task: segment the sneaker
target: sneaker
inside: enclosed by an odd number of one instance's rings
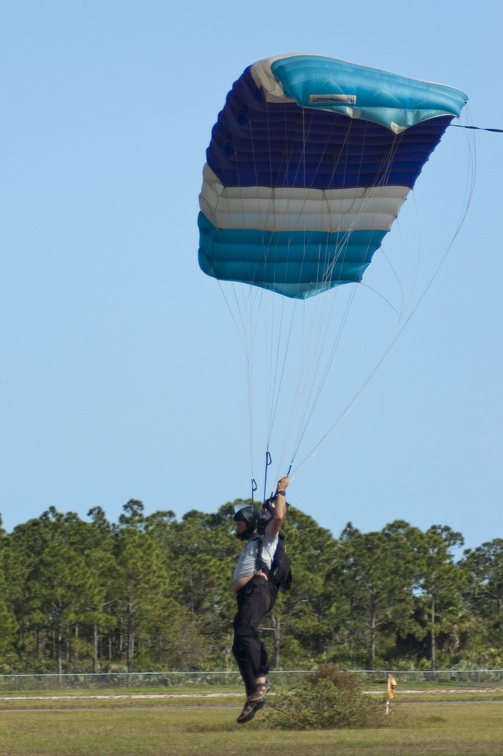
[[[264,705],[264,700],[254,702],[247,700],[243,709],[241,713],[237,718],[237,722],[241,724],[249,722],[255,715]]]
[[[257,685],[254,693],[248,697],[248,702],[259,702],[263,700],[272,687],[271,683],[266,679],[264,683],[260,683]]]

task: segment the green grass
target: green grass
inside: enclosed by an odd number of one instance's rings
[[[370,756],[471,756],[501,756],[503,735],[503,704],[493,702],[438,704],[393,703],[391,728],[372,730],[339,730],[312,732],[289,732],[265,731],[261,729],[262,718],[260,714],[249,724],[240,727],[235,721],[242,702],[241,698],[206,699],[204,708],[176,708],[173,700],[159,699],[154,707],[145,707],[140,698],[133,704],[123,701],[120,709],[104,698],[96,708],[87,709],[88,699],[80,698],[81,708],[63,711],[58,700],[48,701],[49,709],[19,711],[13,695],[8,708],[0,704],[0,756],[95,756],[124,756],[158,754],[207,754],[221,756],[251,754],[264,749],[269,754],[304,756],[335,754],[364,754]],[[190,704],[190,699],[178,699],[177,706]],[[71,698],[77,705],[80,697],[75,695]]]

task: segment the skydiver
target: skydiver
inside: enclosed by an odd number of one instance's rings
[[[238,610],[234,620],[234,638],[232,651],[237,663],[245,686],[247,698],[243,710],[237,719],[237,723],[245,723],[251,720],[255,714],[264,704],[265,697],[272,686],[267,678],[269,667],[267,652],[259,636],[259,625],[264,616],[271,611],[274,606],[279,588],[267,578],[278,543],[278,535],[287,512],[286,492],[289,480],[286,475],[278,483],[276,493],[270,501],[272,516],[269,520],[262,538],[262,552],[261,556],[264,567],[257,570],[257,554],[258,548],[257,531],[260,515],[258,509],[253,505],[246,505],[234,514],[236,536],[247,543],[237,563],[233,577],[233,589],[236,594]]]

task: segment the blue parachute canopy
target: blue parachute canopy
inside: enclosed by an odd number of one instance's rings
[[[359,281],[390,228],[408,194],[453,117],[458,116],[467,100],[465,93],[448,86],[420,81],[322,56],[297,54],[266,59],[249,66],[235,83],[213,129],[204,169],[198,222],[200,233],[199,262],[203,272],[218,279],[248,283],[294,298],[306,298],[341,284]]]

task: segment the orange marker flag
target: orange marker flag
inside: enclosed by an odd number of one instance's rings
[[[389,672],[388,675],[388,682],[387,691],[388,699],[392,699],[394,694],[394,690],[395,690],[397,684],[395,679]]]

